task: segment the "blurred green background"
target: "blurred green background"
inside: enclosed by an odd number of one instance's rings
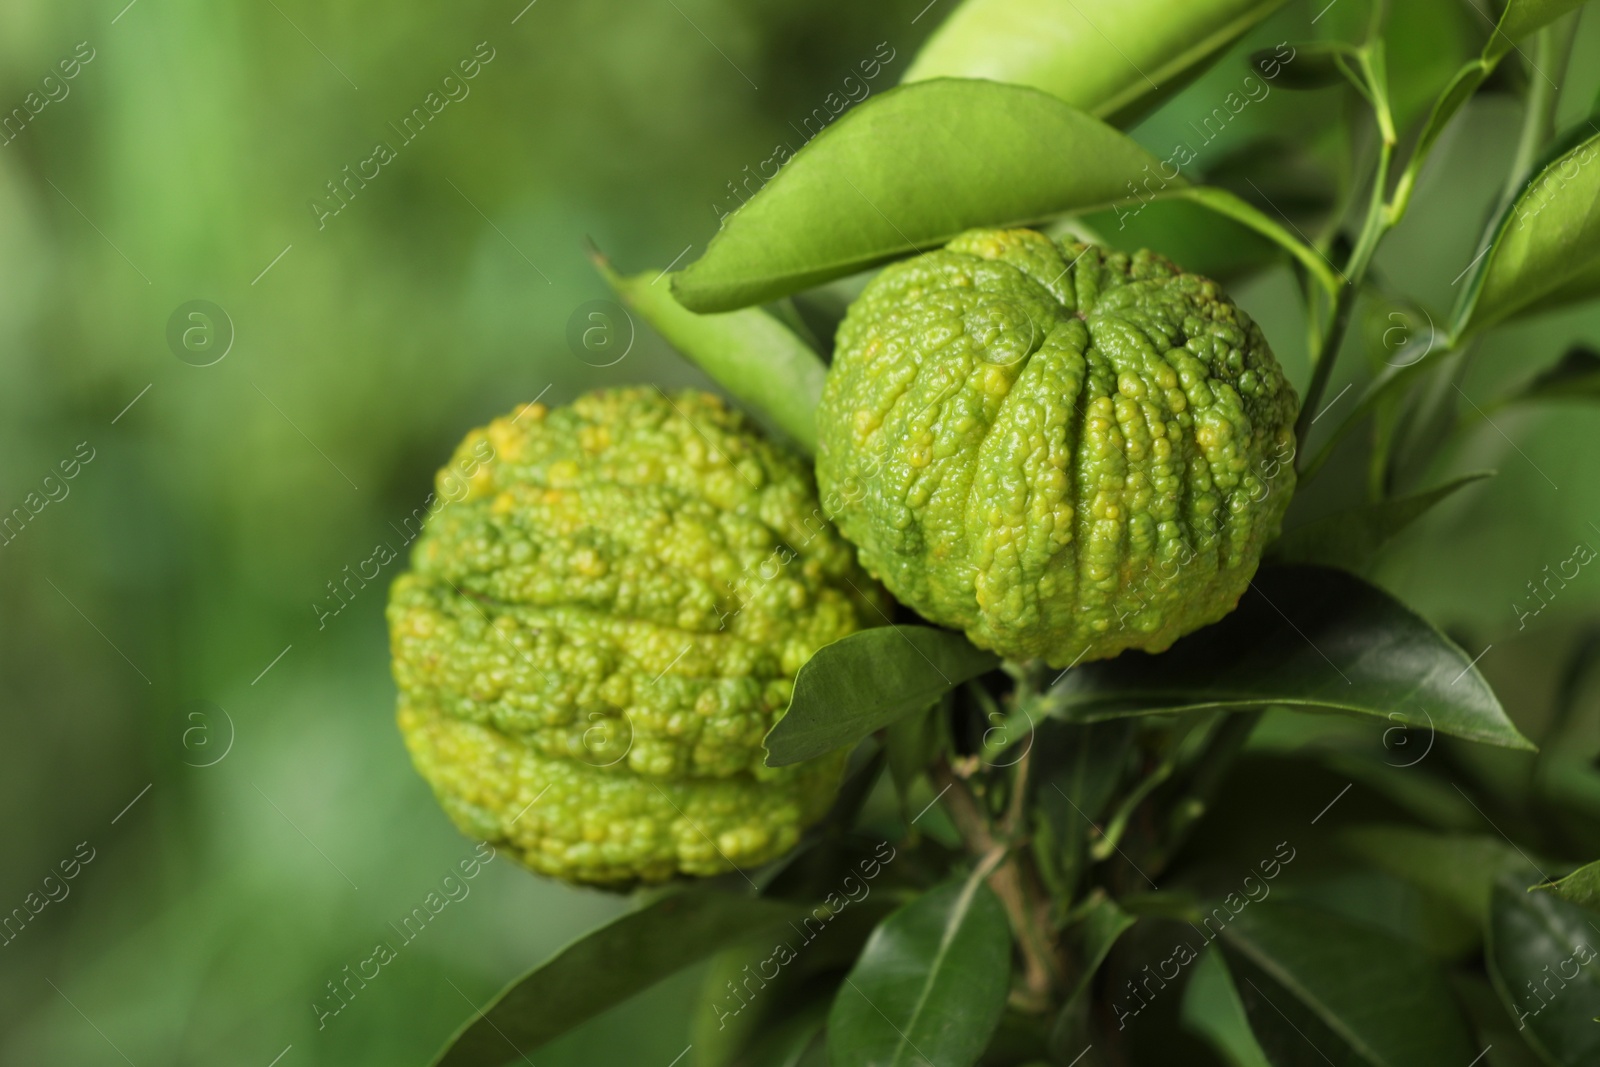
[[[591,387],[639,381],[709,384],[641,325],[627,354],[609,367],[568,341],[588,302],[608,296],[585,256],[588,237],[629,272],[686,261],[701,252],[736,184],[786,140],[867,60],[892,52],[870,90],[892,86],[951,2],[792,5],[724,0],[544,0],[442,7],[142,0],[64,6],[26,0],[0,7],[0,109],[26,108],[0,152],[0,515],[25,506],[31,517],[0,538],[0,788],[6,827],[0,859],[0,915],[24,904],[83,842],[95,857],[0,950],[0,1063],[22,1065],[419,1064],[506,979],[626,906],[625,898],[548,883],[498,860],[321,1029],[313,1005],[470,851],[410,767],[394,727],[382,608],[394,563],[320,626],[316,606],[425,500],[433,472],[465,430],[536,396],[558,404]],[[1522,722],[1538,719],[1556,654],[1600,604],[1600,576],[1587,570],[1523,631],[1511,604],[1581,539],[1600,548],[1600,412],[1578,406],[1506,412],[1464,434],[1420,481],[1492,465],[1504,473],[1442,507],[1389,554],[1379,579],[1461,637]],[[1483,160],[1510,157],[1521,112],[1502,91],[1473,102],[1427,171],[1413,212],[1380,256],[1379,271],[1441,321],[1504,177]],[[693,971],[537,1053],[538,1064],[668,1064],[687,1047]],[[1458,0],[1403,3],[1395,76],[1424,101],[1483,36],[1482,19]],[[1502,331],[1484,346],[1463,387],[1481,402],[1536,372],[1572,340],[1600,341],[1600,313],[1590,307]],[[1249,48],[1310,33],[1315,6],[1293,3],[1135,131],[1158,152],[1239,81]],[[1195,162],[1202,173],[1281,128],[1338,128],[1337,95],[1272,93]],[[1306,378],[1302,322],[1288,271],[1278,267],[1236,285],[1298,382]],[[223,309],[227,355],[179,358],[167,335],[175,311],[198,299]],[[1583,115],[1600,79],[1600,19],[1582,22],[1563,116]],[[312,204],[384,140],[396,154],[321,225]],[[389,125],[454,92],[409,144]],[[1360,495],[1359,455],[1325,475]],[[1330,398],[1372,364],[1352,351]],[[443,80],[473,56],[493,56],[464,84]],[[63,59],[93,55],[70,79],[45,81]],[[59,464],[92,455],[67,481]]]

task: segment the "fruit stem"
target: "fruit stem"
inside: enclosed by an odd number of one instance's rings
[[[930,777],[941,792],[942,801],[969,852],[983,862],[992,862],[997,850],[1005,857],[988,876],[988,883],[1004,906],[1023,962],[1023,982],[1012,998],[1013,1005],[1024,1012],[1040,1014],[1049,1008],[1063,971],[1054,939],[1048,934],[1050,901],[1038,879],[1027,867],[1025,854],[1017,852],[1016,824],[1021,818],[1026,790],[1026,756],[1019,763],[1010,809],[1004,821],[1007,837],[997,837],[969,783],[942,757],[930,767]]]

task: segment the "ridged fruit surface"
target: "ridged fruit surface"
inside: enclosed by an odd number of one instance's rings
[[[1079,243],[1057,243],[1032,230],[982,230],[885,269],[852,305],[841,327],[818,415],[817,475],[825,509],[859,550],[860,562],[908,607],[1006,657],[1064,666],[1134,648],[1155,652],[1233,609],[1279,525],[1294,488],[1293,429],[1298,402],[1259,328],[1213,281],[1185,272],[1154,253],[1122,254]]]

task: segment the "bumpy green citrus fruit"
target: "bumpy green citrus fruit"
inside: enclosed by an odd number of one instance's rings
[[[402,732],[417,767],[463,831],[507,847],[534,870],[570,880],[614,884],[718,873],[781,855],[826,810],[838,786],[843,755],[777,770],[763,767],[762,737],[788,704],[796,671],[818,648],[878,619],[884,595],[858,568],[849,547],[823,518],[806,465],[759,436],[745,419],[708,394],[626,389],[591,393],[556,411],[533,404],[468,435],[437,481],[446,503],[428,521],[406,572],[393,585],[388,613]]]
[[[1057,244],[1032,230],[967,232],[944,248],[885,268],[852,306],[841,326],[819,413],[818,479],[825,509],[859,550],[860,560],[896,597],[934,622],[964,630],[975,643],[1015,659],[1041,658],[1055,666],[1114,655],[1129,647],[1159,652],[1185,633],[1217,620],[1237,604],[1293,493],[1293,425],[1298,403],[1258,327],[1211,282],[1146,251],[1130,256],[1083,244]]]

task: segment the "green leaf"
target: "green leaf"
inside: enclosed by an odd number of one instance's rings
[[[1150,109],[1188,83],[1182,75],[1216,54],[1281,5],[1283,0],[1080,0],[1072,4],[1049,0],[965,0],[923,46],[905,76],[906,83],[942,77],[978,78],[1024,85],[1046,92],[1100,118],[1130,118]]]
[[[1600,911],[1600,860],[1586,865],[1561,878],[1537,884],[1533,889],[1552,892],[1567,902]]]
[[[805,147],[751,199],[727,219],[700,259],[672,278],[673,291],[684,306],[699,313],[725,311],[771,299],[945,243],[968,229],[1035,223],[1059,215],[1157,196],[1187,198],[1273,239],[1299,258],[1331,293],[1340,281],[1317,253],[1258,210],[1226,191],[1191,187],[1180,174],[1165,176],[1156,160],[1134,141],[1093,117],[1032,88],[975,80],[938,79],[893,89],[850,110]]]
[[[594,253],[595,264],[615,291],[671,344],[700,367],[741,402],[788,435],[809,454],[815,453],[816,439],[814,412],[820,399],[826,366],[816,352],[787,324],[761,308],[747,308],[724,314],[698,315],[684,308],[673,296],[663,275],[651,271],[628,277],[617,274],[600,254]]]
[[[793,905],[696,888],[659,899],[576,940],[505,988],[454,1036],[433,1062],[434,1067],[496,1067],[521,1061],[522,1057],[581,1023],[701,959],[764,930],[781,928],[805,911]]]
[[[1512,725],[1495,695],[1466,654],[1438,630],[1380,590],[1345,572],[1315,567],[1262,567],[1235,611],[1220,622],[1188,636],[1157,657],[1133,652],[1076,668],[1051,693],[1059,708],[1072,719],[1094,719],[1183,711],[1252,709],[1272,705],[1373,716],[1388,722],[1513,748],[1534,748]]]
[[[1417,947],[1334,913],[1291,903],[1245,901],[1237,915],[1221,904],[1209,914],[1228,917],[1219,937],[1256,1037],[1271,1062],[1281,1067],[1333,1063],[1385,1067],[1416,1067],[1423,1064],[1469,1064],[1477,1052],[1442,974]]]
[[[1191,201],[1260,233],[1290,252],[1330,294],[1338,291],[1344,284],[1344,277],[1322,254],[1294,237],[1284,227],[1238,196],[1224,189],[1205,186],[1183,186],[1166,190],[1163,195]]]
[[[1493,61],[1502,57],[1513,49],[1518,41],[1583,4],[1586,0],[1507,0],[1500,20],[1484,51],[1485,59]]]
[[[764,738],[768,766],[787,766],[855,743],[903,716],[926,707],[960,683],[998,667],[998,656],[971,645],[961,633],[920,626],[888,626],[859,631],[823,647],[799,670],[789,708]]]
[[[1223,282],[1273,263],[1282,249],[1265,236],[1191,201],[1170,199],[1151,202],[1135,215],[1118,216],[1118,209],[1084,215],[1081,223],[1098,242],[1125,252],[1150,249],[1182,265],[1185,269]]]
[[[890,259],[942,245],[969,228],[1027,223],[1129,197],[1157,161],[1135,142],[1099,120],[1036,90],[982,81],[941,79],[893,89],[852,108],[800,151],[757,194],[726,219],[701,258],[672,278],[674,291],[685,306],[697,312],[724,311],[767,300],[875,266]]]
[[[707,966],[701,1001],[690,1020],[697,1067],[731,1067],[759,1047],[772,1045],[767,1039],[775,1030],[795,1029],[784,1045],[796,1058],[823,1025],[837,985],[877,925],[892,911],[891,894],[864,876],[867,870],[883,873],[881,862],[860,870],[848,867],[807,904],[826,894],[833,897],[839,907],[813,906],[794,925],[781,925],[763,937],[721,952]],[[811,1019],[810,1031],[802,1036],[803,1025],[791,1028],[791,1016],[798,1015]]]
[[[1389,540],[1438,503],[1464,486],[1493,475],[1493,470],[1466,475],[1433,489],[1405,497],[1393,498],[1343,511],[1312,522],[1285,533],[1269,550],[1268,556],[1273,562],[1319,564],[1357,571],[1364,569]]]
[[[1456,339],[1488,328],[1513,317],[1589,299],[1600,293],[1600,164],[1600,133],[1573,145],[1563,142],[1554,158],[1543,166],[1491,226],[1489,244],[1470,277],[1455,312],[1452,333]]]
[[[1315,90],[1342,83],[1346,76],[1338,61],[1339,57],[1353,54],[1353,47],[1342,42],[1320,41],[1298,41],[1289,46],[1291,59],[1284,63],[1281,49],[1286,46],[1258,50],[1249,57],[1249,65],[1271,78],[1267,73],[1275,63],[1278,75],[1274,80],[1274,87],[1292,90]]]
[[[1057,895],[1072,900],[1087,857],[1087,842],[1099,833],[1098,822],[1123,776],[1137,726],[1128,720],[1080,723],[1051,718],[1036,724],[1033,756],[1036,822],[1034,851],[1041,873]]]
[[[1068,932],[1069,942],[1072,946],[1079,969],[1069,999],[1083,995],[1091,981],[1120,937],[1137,922],[1136,918],[1124,911],[1100,889],[1089,899],[1076,923]]]
[[[1339,837],[1345,848],[1374,867],[1410,883],[1469,918],[1481,928],[1488,921],[1491,891],[1496,879],[1507,873],[1527,874],[1534,870],[1530,861],[1502,838],[1472,834],[1441,834],[1406,826],[1358,826],[1344,830]]]
[[[944,1067],[968,1067],[980,1057],[1004,1011],[1011,966],[1011,939],[1007,919],[999,900],[979,877],[940,886],[897,910],[875,931],[836,997],[828,1022],[828,1058],[833,1067],[912,1067],[929,1063]]]
[[[1185,1028],[1203,1037],[1235,1067],[1271,1067],[1250,1028],[1243,1004],[1221,954],[1216,948],[1209,948],[1202,952],[1183,995],[1181,1017]]]
[[[1501,403],[1575,400],[1582,401],[1600,401],[1600,353],[1587,345],[1579,344],[1569,349],[1555,365],[1542,372],[1516,393]]]
[[[1600,1025],[1592,1020],[1600,1011],[1600,954],[1592,947],[1598,939],[1591,912],[1550,893],[1527,893],[1519,882],[1507,876],[1494,886],[1486,958],[1492,982],[1524,1038],[1551,1064],[1586,1067],[1600,1061]]]

